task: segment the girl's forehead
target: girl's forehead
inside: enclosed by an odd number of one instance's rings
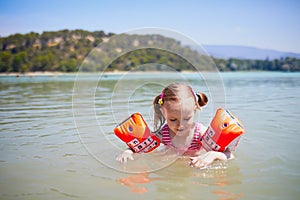
[[[181,114],[193,112],[195,109],[195,103],[193,98],[189,98],[176,102],[168,102],[168,105],[166,107],[167,112],[172,113],[176,113]]]

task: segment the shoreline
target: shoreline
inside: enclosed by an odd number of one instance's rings
[[[8,72],[0,73],[0,77],[9,76],[22,77],[26,77],[45,76],[52,76],[54,77],[59,76],[74,75],[74,76],[78,74],[83,75],[98,75],[99,72],[51,72],[47,71],[43,72],[39,71],[40,72],[28,72],[24,73],[14,72]],[[135,72],[129,71],[114,71],[110,72],[103,72],[104,75],[121,75],[131,72],[129,73],[140,74],[145,74],[149,73],[153,74],[164,73],[177,73],[175,72],[169,71],[171,72],[166,71],[160,72],[162,71],[133,71]],[[182,71],[178,73],[185,73],[183,74],[192,73],[197,73],[193,71]]]
[[[0,76],[9,76],[22,77],[26,77],[43,76],[54,76],[65,75],[69,73],[55,72],[29,72],[25,73],[13,72],[3,72],[5,73],[0,73]]]
[[[40,72],[28,72],[24,73],[14,72],[8,72],[0,73],[0,77],[7,76],[23,77],[27,77],[44,76],[54,76],[52,77],[60,76],[64,76],[69,75],[74,76],[78,74],[78,72],[50,72],[48,71],[42,72],[38,71]],[[125,71],[123,72],[106,72],[104,73],[108,75],[111,74],[122,74],[126,73]],[[96,74],[98,73],[87,72],[83,72],[79,74],[83,74],[90,75]]]
[[[28,77],[30,78],[42,76],[54,77],[63,76],[75,76],[79,74],[84,76],[99,75],[100,72],[51,72],[47,71],[43,72],[40,71],[36,72],[26,72],[28,73],[11,72],[7,73],[7,72],[0,73],[0,77],[17,77],[15,78],[24,77]],[[191,71],[183,71],[179,72],[173,71],[113,71],[109,72],[103,72],[103,75],[123,75],[127,73],[136,74],[136,75],[143,74],[152,74],[171,73],[175,73],[190,74],[197,73],[199,72]],[[246,73],[253,73],[261,72],[259,73],[269,72],[273,72],[278,73],[280,71],[232,71],[226,72],[206,71],[202,71],[199,73],[241,73],[239,72]],[[286,73],[296,73],[294,72],[283,72]]]

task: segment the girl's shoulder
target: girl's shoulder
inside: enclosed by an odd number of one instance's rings
[[[162,134],[166,132],[169,132],[169,128],[167,124],[164,124],[161,129],[161,132]]]
[[[162,126],[160,133],[161,131],[161,142],[165,145],[170,145],[172,144],[169,132],[169,128],[167,124],[165,124],[164,126],[163,124],[163,128]]]
[[[160,130],[156,132],[158,134],[155,134],[161,136],[159,137],[165,136],[169,134],[169,128],[167,124],[164,124],[160,129]]]

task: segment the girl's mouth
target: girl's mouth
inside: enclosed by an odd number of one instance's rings
[[[177,132],[183,132],[185,130],[183,129],[177,129]]]

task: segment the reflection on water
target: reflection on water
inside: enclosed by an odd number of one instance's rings
[[[117,181],[126,186],[130,188],[131,189],[130,192],[142,194],[148,191],[145,187],[139,186],[142,184],[146,184],[151,182],[156,179],[153,178],[149,178],[149,173],[145,172],[143,173],[139,173],[132,175],[127,176],[129,177],[121,178],[117,179]]]
[[[158,152],[147,155],[135,155],[135,161],[123,165],[115,161],[116,157],[126,146],[112,134],[112,128],[132,112],[141,112],[150,126],[152,126],[152,101],[154,96],[158,94],[167,83],[175,81],[188,81],[195,89],[209,93],[209,86],[216,84],[216,76],[208,73],[204,80],[193,74],[165,75],[163,79],[155,74],[138,74],[123,77],[120,83],[120,75],[108,75],[100,79],[96,76],[86,76],[79,79],[83,84],[74,105],[73,89],[75,76],[45,77],[0,77],[1,106],[0,111],[0,149],[0,199],[94,199],[98,198],[119,199],[229,199],[297,199],[300,195],[299,187],[300,181],[300,154],[297,148],[299,144],[298,121],[300,112],[298,100],[300,96],[300,73],[226,73],[222,74],[226,98],[226,106],[239,117],[247,129],[235,153],[236,159],[228,162],[216,162],[207,169],[201,170],[190,167],[188,158],[168,155]],[[213,95],[209,95],[211,102],[202,112],[198,113],[198,118],[207,125],[214,114],[214,108],[219,102],[212,99]],[[84,112],[73,112],[74,107]],[[93,111],[89,110],[91,102]],[[138,171],[142,173],[127,173]]]

